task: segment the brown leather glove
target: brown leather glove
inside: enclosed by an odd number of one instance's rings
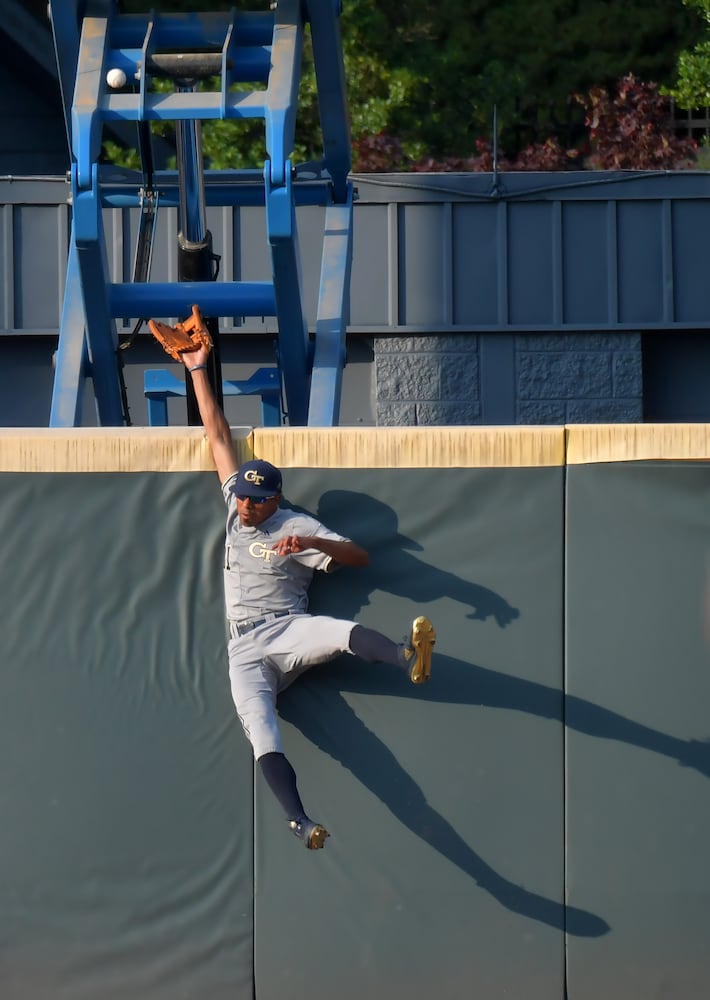
[[[213,346],[211,338],[197,305],[192,305],[192,316],[173,327],[163,323],[152,320],[147,321],[151,332],[166,352],[176,360],[182,361],[182,354],[197,350],[203,345],[209,351]]]

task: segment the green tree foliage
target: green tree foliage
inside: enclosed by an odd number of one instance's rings
[[[674,97],[680,107],[687,109],[693,109],[710,105],[710,0],[683,0],[684,4],[696,12],[702,26],[699,32],[703,36],[693,47],[681,52],[678,59],[677,78],[673,87],[667,92]]]
[[[392,110],[390,131],[398,136],[408,151],[416,146],[435,156],[472,153],[477,139],[492,136],[493,106],[497,106],[501,146],[510,154],[553,135],[569,146],[580,135],[584,120],[570,94],[588,92],[593,86],[610,87],[628,73],[663,84],[671,82],[678,52],[693,38],[696,16],[676,0],[502,0],[424,0],[404,6],[410,20],[416,11],[417,32],[412,24],[399,25],[403,5],[392,0],[379,0],[376,7],[386,23],[379,32],[379,58],[410,69],[417,83],[406,104]],[[372,0],[358,0],[352,7],[369,6]]]
[[[389,169],[401,169],[418,163],[487,156],[493,133],[494,107],[497,111],[499,145],[508,157],[516,157],[532,145],[546,148],[549,161],[569,160],[568,152],[585,139],[584,111],[571,95],[588,92],[594,87],[611,88],[626,74],[671,85],[679,52],[691,46],[697,32],[698,12],[691,7],[708,8],[707,0],[660,0],[408,0],[343,0],[341,28],[356,168],[366,169],[368,162],[383,161],[383,150],[389,149]],[[204,150],[213,168],[260,166],[264,158],[263,124],[253,121],[245,123],[207,122],[203,129]],[[312,54],[306,45],[294,160],[318,159],[322,155]],[[174,0],[150,4],[144,0],[123,0],[124,11],[226,9],[234,5],[218,0]],[[268,9],[267,0],[242,0],[241,9]]]

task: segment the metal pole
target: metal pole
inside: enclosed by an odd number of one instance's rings
[[[197,120],[178,120],[176,124],[179,197],[178,281],[209,281],[215,279],[214,260],[211,236],[206,227],[205,197],[201,133],[201,122]],[[218,321],[216,317],[204,317],[214,345],[208,367],[208,376],[219,405],[223,405],[222,381]],[[201,422],[190,374],[186,371],[186,395],[188,424],[198,426]],[[196,91],[197,82],[189,80],[178,80],[175,89],[181,93]]]

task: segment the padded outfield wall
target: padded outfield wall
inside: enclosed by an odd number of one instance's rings
[[[286,501],[306,508],[371,550],[371,566],[316,581],[312,609],[358,619],[399,639],[416,613],[428,614],[439,634],[432,680],[422,690],[406,684],[397,670],[344,657],[305,676],[280,699],[285,739],[306,805],[333,833],[323,852],[306,852],[290,833],[254,766],[229,695],[221,581],[224,507],[201,428],[0,431],[0,508],[5,529],[0,581],[6,605],[0,697],[3,822],[0,826],[0,978],[3,1000],[300,999],[310,993],[341,998],[561,998],[702,995],[710,970],[704,938],[709,891],[704,849],[710,826],[707,749],[710,654],[703,629],[710,488],[710,430],[690,428],[428,428],[234,430],[241,459],[256,454],[284,467]]]

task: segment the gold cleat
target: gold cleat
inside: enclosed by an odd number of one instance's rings
[[[405,659],[410,662],[409,671],[410,681],[415,684],[425,683],[430,677],[432,652],[436,639],[436,633],[430,621],[425,616],[419,616],[414,620],[410,638],[405,649]]]
[[[300,822],[292,819],[289,823],[289,827],[298,838],[302,840],[305,845],[308,849],[320,849],[324,847],[325,840],[330,836],[326,829],[319,824],[306,820]]]

